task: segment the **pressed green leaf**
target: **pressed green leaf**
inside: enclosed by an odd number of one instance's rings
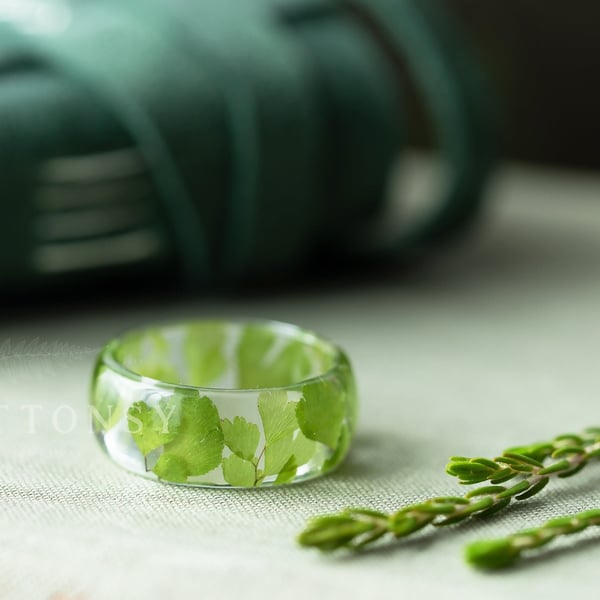
[[[256,481],[255,485],[257,486],[261,484],[265,476],[264,472],[260,469],[257,469],[256,474]]]
[[[243,331],[237,348],[238,370],[238,386],[241,388],[252,388],[263,387],[267,384],[263,381],[266,366],[264,362],[268,353],[275,341],[275,334],[263,327],[257,326],[246,326]]]
[[[275,485],[279,485],[284,484],[292,480],[296,474],[297,469],[299,465],[298,465],[294,456],[292,455],[285,464],[280,471],[275,481]]]
[[[343,422],[346,414],[345,395],[342,389],[331,381],[324,380],[308,384],[303,387],[303,398],[297,403],[296,414],[299,425],[304,435],[308,438],[322,443],[335,450],[337,446]]]
[[[181,377],[171,359],[169,342],[159,330],[149,330],[145,334],[126,342],[122,350],[124,363],[127,367],[144,376],[163,381],[175,383],[180,381]]]
[[[96,385],[92,409],[92,420],[96,431],[107,431],[114,427],[122,415],[123,407],[118,392],[100,376]]]
[[[311,359],[309,355],[309,347],[301,342],[294,341],[285,346],[275,359],[269,366],[269,385],[274,386],[287,385],[302,381],[311,375],[313,368]]]
[[[258,404],[258,409],[262,421],[266,444],[269,445],[289,436],[298,428],[295,411],[296,405],[292,402],[288,402],[286,391],[273,391],[259,393]]]
[[[293,441],[291,450],[292,454],[295,459],[298,466],[308,463],[314,455],[317,449],[316,443],[312,440],[310,440],[303,435],[301,431],[298,431]]]
[[[219,379],[227,367],[227,360],[224,353],[224,347],[226,339],[226,328],[224,324],[216,322],[192,323],[188,328],[184,342],[183,349],[188,371],[189,384],[197,386],[209,386]]]
[[[186,481],[188,476],[188,471],[186,462],[177,456],[167,453],[163,453],[160,457],[152,470],[160,479],[171,482],[182,483]]]
[[[258,407],[262,422],[265,437],[264,470],[265,475],[271,475],[278,474],[283,468],[292,454],[293,436],[298,427],[295,414],[295,403],[287,401],[287,393],[284,391],[262,392],[258,399]]]
[[[248,461],[252,461],[255,455],[260,438],[260,432],[257,425],[249,422],[243,417],[236,416],[232,421],[225,419],[222,422],[222,426],[225,444],[229,447],[232,452],[241,458]]]
[[[338,465],[345,457],[349,448],[350,444],[351,435],[348,427],[344,424],[341,429],[337,446],[333,454],[323,463],[322,471],[327,471]]]
[[[151,407],[142,400],[131,405],[128,411],[128,428],[137,446],[145,456],[157,448],[170,442],[177,436],[179,429],[179,424],[175,415],[175,406],[169,402],[161,401],[158,408]]]
[[[284,468],[286,464],[292,456],[292,451],[293,439],[291,433],[285,437],[280,438],[273,442],[266,444],[264,455],[264,472],[265,476],[279,474]]]
[[[222,467],[224,479],[231,485],[239,487],[253,487],[256,483],[256,473],[255,466],[250,462],[241,458],[234,454],[223,459]]]
[[[181,379],[174,365],[169,364],[161,359],[159,358],[152,362],[150,361],[144,363],[141,370],[142,375],[161,381],[173,383],[179,383]]]
[[[309,346],[298,341],[290,341],[276,356],[271,356],[271,351],[276,339],[275,334],[261,326],[249,326],[244,329],[237,348],[238,368],[238,385],[242,388],[275,387],[287,385],[307,378],[313,372],[313,351]]]
[[[265,464],[264,469],[265,475],[269,475],[278,474],[275,484],[279,484],[287,482],[295,476],[298,467],[309,462],[316,450],[316,442],[309,440],[299,431],[293,440],[290,435],[279,440],[272,444],[268,444],[265,449]]]
[[[148,329],[145,333],[141,338],[143,344],[149,340],[152,344],[156,350],[162,354],[168,353],[169,347],[169,343],[163,333],[158,329]]]
[[[218,412],[212,401],[206,397],[181,397],[178,416],[179,420],[179,429],[175,438],[163,447],[165,451],[181,459],[186,463],[189,476],[201,475],[207,473],[221,464],[224,441],[223,433]]]

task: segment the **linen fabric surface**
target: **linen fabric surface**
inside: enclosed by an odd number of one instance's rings
[[[466,492],[443,471],[451,454],[491,456],[512,445],[537,441],[600,423],[598,352],[600,333],[600,177],[512,170],[500,174],[492,189],[492,213],[475,237],[422,270],[391,280],[302,292],[299,288],[276,296],[241,300],[223,299],[90,308],[18,320],[5,313],[0,342],[0,465],[0,597],[10,599],[143,599],[173,597],[224,598],[484,598],[563,597],[567,594],[596,597],[600,534],[593,529],[553,545],[509,572],[494,575],[475,572],[462,561],[463,544],[481,537],[494,537],[540,523],[550,517],[600,507],[600,466],[592,465],[572,479],[552,483],[544,492],[493,517],[441,530],[427,529],[412,537],[358,556],[324,555],[298,547],[294,538],[308,517],[350,506],[364,506],[388,511],[432,496]],[[186,488],[150,482],[121,470],[102,454],[91,433],[87,406],[90,372],[96,352],[109,337],[133,326],[194,316],[265,317],[288,321],[318,331],[344,347],[353,361],[360,387],[361,413],[357,435],[350,457],[336,473],[302,485],[242,491]]]

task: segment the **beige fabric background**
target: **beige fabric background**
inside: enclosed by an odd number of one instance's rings
[[[598,596],[597,565],[600,558],[600,532],[591,531],[559,545],[509,573],[488,576],[473,571],[462,562],[462,546],[471,539],[513,531],[559,513],[600,506],[600,464],[487,521],[479,521],[441,531],[428,530],[415,538],[359,556],[324,556],[297,547],[293,539],[307,517],[357,504],[388,510],[437,494],[456,493],[458,485],[443,473],[447,456],[458,453],[492,455],[509,445],[531,442],[600,422],[600,178],[509,169],[502,172],[493,186],[489,218],[472,239],[420,272],[391,281],[323,290],[294,291],[246,301],[219,299],[137,307],[124,305],[17,321],[5,314],[0,335],[0,433],[0,598],[36,599],[271,598],[519,598],[530,597],[563,598],[566,593],[593,598]],[[320,331],[345,347],[353,360],[360,384],[362,411],[357,438],[349,461],[334,475],[306,484],[282,489],[238,491],[188,489],[156,484],[121,471],[102,455],[87,426],[87,389],[95,348],[122,329],[157,320],[213,315],[268,317],[292,322]],[[33,424],[24,405],[38,405]]]

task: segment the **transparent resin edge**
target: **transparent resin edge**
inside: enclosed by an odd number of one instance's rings
[[[353,373],[346,355],[336,346],[309,332],[288,325],[271,322],[232,323],[223,321],[197,321],[159,328],[151,328],[128,334],[108,344],[98,357],[92,383],[91,404],[93,427],[100,445],[113,460],[128,470],[146,477],[181,485],[246,488],[272,486],[304,481],[333,470],[346,456],[355,427],[357,399]]]

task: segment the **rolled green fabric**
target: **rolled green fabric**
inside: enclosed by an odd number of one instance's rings
[[[438,2],[401,1],[265,0],[245,4],[232,0],[86,0],[27,1],[0,5],[0,195],[4,217],[0,222],[0,289],[11,290],[84,281],[97,285],[115,275],[162,275],[190,287],[229,285],[290,271],[327,253],[329,260],[388,260],[430,245],[460,230],[476,211],[484,178],[492,163],[490,123],[476,68],[466,56],[460,35],[446,21]],[[453,173],[450,188],[426,219],[390,245],[360,243],[368,223],[385,213],[385,193],[389,171],[409,138],[410,117],[406,74],[398,72],[401,60],[408,64],[408,84],[421,90],[419,97],[431,119],[434,140],[446,156]]]

